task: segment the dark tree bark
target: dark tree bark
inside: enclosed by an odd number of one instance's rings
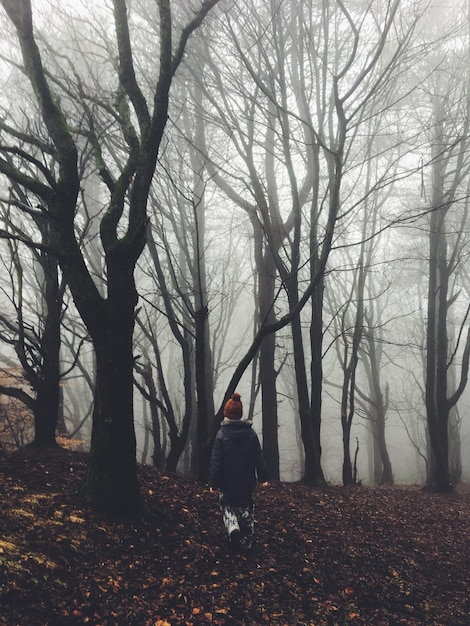
[[[275,366],[276,338],[273,333],[265,337],[260,347],[259,356],[259,379],[261,390],[263,451],[269,474],[271,480],[279,480],[280,476],[279,459],[278,427],[277,389],[277,374]],[[273,306],[275,298],[275,279],[277,271],[273,257],[269,248],[262,255],[257,266],[259,302],[258,317],[260,325],[273,324],[276,318]]]
[[[208,438],[212,422],[212,418],[214,413],[212,389],[209,389],[207,383],[210,378],[208,375],[208,370],[210,366],[210,361],[208,336],[208,310],[207,306],[203,306],[195,311],[195,336],[196,334],[195,347],[196,352],[195,359],[195,371],[197,394],[198,399],[197,406],[197,426],[196,431],[197,443],[197,457],[198,477],[203,481],[207,480],[206,468],[208,467],[210,460],[207,456],[208,452],[204,445]]]
[[[321,443],[322,390],[323,386],[323,356],[322,352],[323,338],[323,304],[324,282],[322,277],[313,291],[311,302],[312,312],[310,326],[310,341],[311,355],[310,374],[311,396],[311,413],[309,421],[311,430],[308,440],[308,448],[304,445],[306,456],[305,480],[313,485],[320,486],[326,484],[321,463],[321,456],[322,452]]]
[[[109,294],[104,313],[100,317],[97,332],[93,338],[96,360],[97,383],[94,401],[92,434],[89,466],[82,490],[85,499],[94,506],[105,510],[128,514],[134,514],[141,509],[141,497],[137,479],[136,445],[133,416],[133,315],[138,295],[125,278],[121,289]]]
[[[61,406],[60,382],[61,378],[60,365],[61,323],[63,291],[59,284],[57,260],[49,254],[42,254],[41,265],[44,272],[44,296],[45,312],[44,327],[41,339],[40,354],[42,358],[40,369],[37,373],[36,390],[36,396],[34,406],[35,433],[33,445],[38,446],[56,446],[56,430],[58,423]]]

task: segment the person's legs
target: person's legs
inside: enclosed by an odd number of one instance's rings
[[[223,522],[227,532],[230,543],[232,546],[237,547],[240,545],[240,540],[241,536],[237,507],[223,502],[223,498],[221,496],[220,505],[223,518]]]
[[[238,521],[241,534],[240,544],[243,548],[250,549],[252,545],[254,533],[254,503],[249,504],[239,508]]]
[[[254,505],[253,501],[232,503],[227,502],[226,497],[222,494],[219,502],[223,517],[223,521],[231,547],[236,548],[250,549],[252,545],[254,533]]]

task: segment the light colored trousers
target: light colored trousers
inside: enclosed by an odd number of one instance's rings
[[[229,537],[234,530],[239,530],[241,535],[240,542],[241,546],[247,548],[251,548],[254,532],[254,506],[253,502],[247,504],[237,505],[224,503],[223,494],[220,499],[220,507],[223,517],[223,522]]]

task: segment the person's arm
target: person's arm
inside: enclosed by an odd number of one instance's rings
[[[221,438],[217,436],[214,442],[212,450],[211,457],[208,483],[212,491],[216,489],[220,489],[222,486],[222,474],[223,450]]]
[[[255,450],[256,458],[255,456],[256,470],[258,481],[261,486],[266,486],[269,480],[268,471],[267,467],[259,440],[258,436],[255,433]]]

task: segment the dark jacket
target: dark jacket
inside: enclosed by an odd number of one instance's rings
[[[268,481],[267,469],[263,456],[259,440],[249,421],[224,419],[217,435],[213,447],[211,459],[209,478],[209,485],[222,491],[224,499],[229,502],[243,501],[250,500],[256,483],[256,475],[261,483]]]

